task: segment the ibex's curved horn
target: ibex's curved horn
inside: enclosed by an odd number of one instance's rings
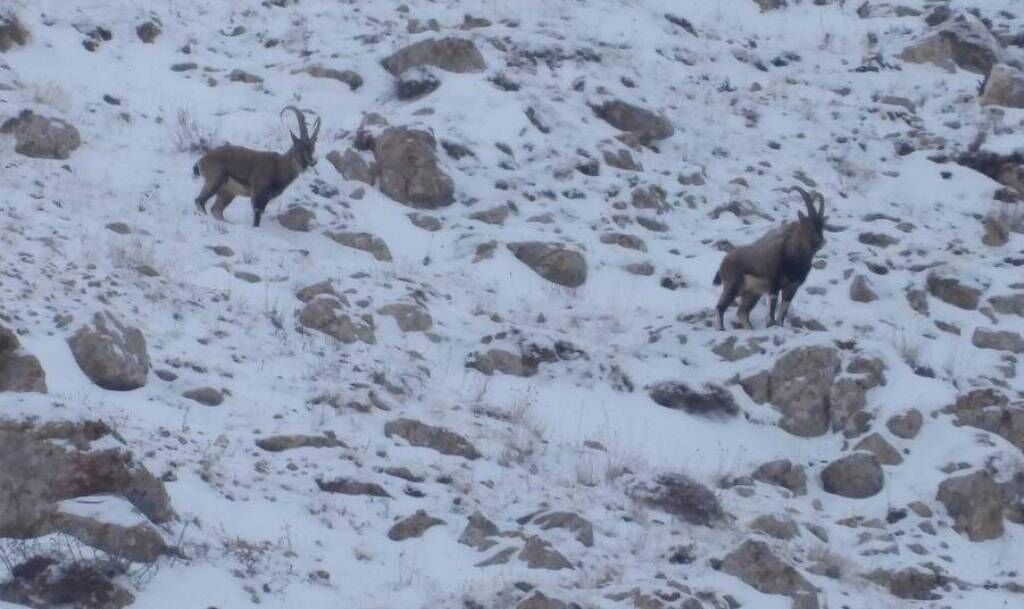
[[[317,115],[314,125],[312,134],[311,139],[315,141],[317,139],[318,135],[321,125],[321,118]]]
[[[809,193],[799,186],[794,185],[789,188],[790,192],[796,191],[800,194],[804,201],[807,210],[811,217],[815,217],[817,213],[813,206],[814,201],[814,197]],[[820,194],[815,191],[816,195],[820,196]]]
[[[815,194],[817,195],[819,202],[819,207],[817,213],[819,218],[824,217],[824,212],[825,198],[821,193],[816,191]]]
[[[304,141],[309,141],[309,138],[306,125],[305,116],[302,111],[293,105],[289,105],[282,109],[281,113],[282,117],[286,110],[292,110],[296,115],[300,129],[300,139]]]

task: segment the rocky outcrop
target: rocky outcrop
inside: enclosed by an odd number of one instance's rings
[[[899,56],[902,60],[914,63],[931,63],[951,71],[958,67],[985,76],[1002,57],[1001,46],[985,25],[978,18],[966,13],[962,13],[953,18],[945,21],[937,27],[935,31],[907,47]]]
[[[54,559],[42,556],[36,556],[11,568],[11,580],[0,584],[0,601],[41,609],[55,607],[73,607],[77,609],[121,609],[135,603],[135,596],[111,579],[109,564],[100,561],[60,563]]]
[[[146,385],[150,364],[145,337],[138,328],[125,325],[109,312],[95,313],[92,324],[80,327],[67,341],[76,362],[84,374],[100,388],[115,391],[129,391]]]
[[[1024,353],[1024,339],[1019,332],[1007,330],[997,330],[981,327],[977,327],[972,336],[972,344],[976,347],[983,349],[1003,351],[1011,352],[1017,354]]]
[[[45,373],[38,359],[24,350],[15,333],[0,325],[0,392],[27,392],[46,393],[47,389]]]
[[[359,341],[373,345],[376,341],[373,319],[371,315],[365,315],[354,317],[345,312],[348,307],[346,303],[339,298],[327,295],[321,295],[309,301],[299,313],[298,320],[303,327],[321,332],[338,340],[345,344],[351,344]]]
[[[429,65],[451,72],[460,73],[481,72],[487,68],[484,58],[473,42],[467,39],[452,37],[436,39],[429,39],[420,41],[403,48],[382,60],[382,66],[395,77],[410,68]]]
[[[586,260],[580,252],[570,249],[562,243],[530,241],[510,243],[507,246],[514,256],[543,278],[553,283],[567,287],[574,288],[582,286],[587,278],[587,265]]]
[[[418,305],[406,303],[394,303],[381,307],[378,311],[379,315],[389,316],[393,318],[402,332],[427,332],[431,330],[433,326],[433,319],[429,312],[424,308]]]
[[[35,158],[64,160],[69,158],[71,153],[81,145],[81,139],[78,130],[71,124],[61,119],[46,117],[34,113],[30,110],[24,110],[17,117],[9,119],[0,126],[0,134],[12,134],[15,138],[15,153]]]
[[[1003,507],[1001,490],[988,472],[983,470],[970,474],[950,477],[940,484],[936,497],[945,507],[950,516],[954,519],[954,529],[976,542],[997,538],[1003,535]]]

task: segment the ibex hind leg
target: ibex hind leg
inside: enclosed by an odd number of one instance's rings
[[[724,316],[725,312],[735,299],[739,292],[742,286],[742,278],[738,279],[729,279],[724,282],[723,291],[717,306],[717,322],[719,330],[724,330]]]
[[[747,291],[742,293],[737,317],[743,327],[747,329],[753,329],[750,320],[750,313],[756,305],[761,297],[760,293],[751,291]]]
[[[223,214],[226,209],[236,197],[232,193],[223,191],[218,194],[214,204],[211,209],[211,215],[216,219],[220,221],[225,221]]]
[[[262,196],[255,196],[250,200],[252,201],[253,215],[253,227],[260,227],[262,217],[265,210],[270,201],[270,197]]]
[[[205,214],[206,210],[205,206],[210,197],[217,193],[224,184],[226,180],[226,176],[222,176],[215,179],[207,179],[204,184],[199,194],[195,200],[195,204],[199,212]]]

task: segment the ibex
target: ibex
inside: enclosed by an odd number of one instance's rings
[[[770,306],[768,326],[784,324],[790,303],[809,273],[814,255],[824,244],[824,197],[816,191],[810,194],[798,186],[793,186],[785,192],[799,192],[805,203],[807,215],[798,211],[799,220],[772,230],[754,243],[733,249],[724,258],[714,279],[714,285],[724,284],[723,291],[717,306],[717,324],[719,330],[724,330],[724,314],[737,295],[741,296],[737,317],[744,328],[751,329],[749,315],[763,294],[769,294]],[[782,295],[782,303],[777,323],[775,315],[780,290]],[[820,202],[816,210],[813,205],[815,198]]]
[[[203,176],[204,185],[195,200],[196,208],[202,213],[206,213],[206,204],[210,197],[218,195],[210,213],[217,219],[223,221],[223,213],[236,196],[250,197],[252,205],[255,227],[259,227],[264,210],[270,201],[279,195],[306,169],[315,165],[314,151],[321,123],[320,117],[316,119],[312,135],[308,134],[305,116],[302,111],[290,104],[281,111],[282,116],[287,109],[293,111],[298,119],[300,131],[299,137],[291,132],[292,147],[284,154],[268,151],[259,151],[232,145],[223,145],[208,152],[192,167],[195,177]]]

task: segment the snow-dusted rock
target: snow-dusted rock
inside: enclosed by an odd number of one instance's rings
[[[586,260],[580,252],[570,249],[563,244],[546,242],[531,241],[510,243],[506,246],[519,260],[528,266],[544,279],[563,286],[573,288],[582,286],[587,278],[587,265]]]
[[[347,306],[338,298],[323,295],[310,300],[299,313],[299,323],[304,327],[321,332],[338,340],[345,344],[351,344],[358,341],[373,345],[376,341],[372,316],[365,315],[354,317],[345,312]]]
[[[976,17],[967,13],[960,13],[954,18],[944,22],[935,31],[904,49],[899,57],[905,61],[915,63],[931,63],[953,71],[956,67],[983,75],[988,73],[1002,58],[1001,46],[985,25]]]
[[[0,134],[9,134],[15,137],[15,152],[29,157],[61,160],[69,158],[71,153],[81,145],[81,138],[76,127],[62,119],[42,116],[25,109],[17,117],[9,119],[0,126]]]
[[[873,453],[866,452],[855,452],[832,462],[821,471],[821,478],[823,487],[826,492],[844,497],[858,499],[873,496],[882,491],[884,484],[884,474],[880,463]]]
[[[76,362],[86,376],[101,388],[116,391],[126,391],[140,388],[146,384],[150,363],[145,337],[139,329],[124,324],[109,312],[97,312],[91,324],[82,326],[67,341]]]
[[[788,596],[793,599],[793,609],[818,609],[819,603],[814,586],[793,567],[776,555],[765,542],[747,540],[723,558],[721,569],[763,593]]]
[[[46,393],[47,389],[46,380],[46,375],[38,359],[23,349],[15,333],[6,328],[0,326],[0,392],[31,392]]]
[[[978,542],[1001,537],[1003,533],[1003,508],[1001,490],[987,471],[981,470],[973,473],[951,477],[940,483],[936,497],[944,506],[947,512],[954,520],[955,529],[965,535],[972,541]]]
[[[385,69],[393,75],[398,75],[413,67],[430,65],[446,71],[458,73],[480,72],[488,68],[483,56],[471,40],[457,37],[448,37],[444,38],[421,40],[397,51],[381,61]]]
[[[404,127],[389,127],[372,140],[381,191],[395,201],[416,208],[435,209],[449,205],[454,201],[454,181],[440,166],[436,152],[437,145],[434,136],[426,131]]]
[[[412,446],[429,448],[442,454],[461,457],[471,460],[479,459],[481,455],[474,445],[464,437],[446,428],[429,425],[413,419],[405,418],[400,418],[388,422],[383,429],[387,437],[397,436],[403,439]]]
[[[1014,67],[1004,64],[996,64],[989,72],[979,100],[980,105],[994,105],[1012,108],[1024,108],[1024,72]]]

